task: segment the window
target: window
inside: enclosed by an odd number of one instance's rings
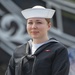
[[[65,0],[67,1],[75,3],[75,0]]]
[[[63,28],[63,32],[73,36],[75,36],[75,14],[70,13],[62,10],[62,18]]]
[[[56,15],[56,11],[53,17],[53,25],[56,29],[57,27],[57,22]],[[55,10],[55,8],[51,7],[51,8]]]

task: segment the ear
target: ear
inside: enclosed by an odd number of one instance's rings
[[[48,24],[48,30],[50,30],[51,26],[51,22],[49,23]]]

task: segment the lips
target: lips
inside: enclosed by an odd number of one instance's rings
[[[40,31],[31,31],[31,33],[38,33]]]
[[[32,31],[31,33],[35,34],[40,32]]]

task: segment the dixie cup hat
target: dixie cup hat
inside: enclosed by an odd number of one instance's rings
[[[25,19],[26,17],[26,19],[31,18],[37,17],[44,18],[52,18],[55,12],[55,10],[46,8],[42,6],[34,6],[34,7],[23,10],[21,12]]]

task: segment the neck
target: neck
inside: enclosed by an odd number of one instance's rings
[[[37,39],[33,39],[33,43],[36,44],[44,43],[45,42],[49,40],[48,36],[47,38]]]

